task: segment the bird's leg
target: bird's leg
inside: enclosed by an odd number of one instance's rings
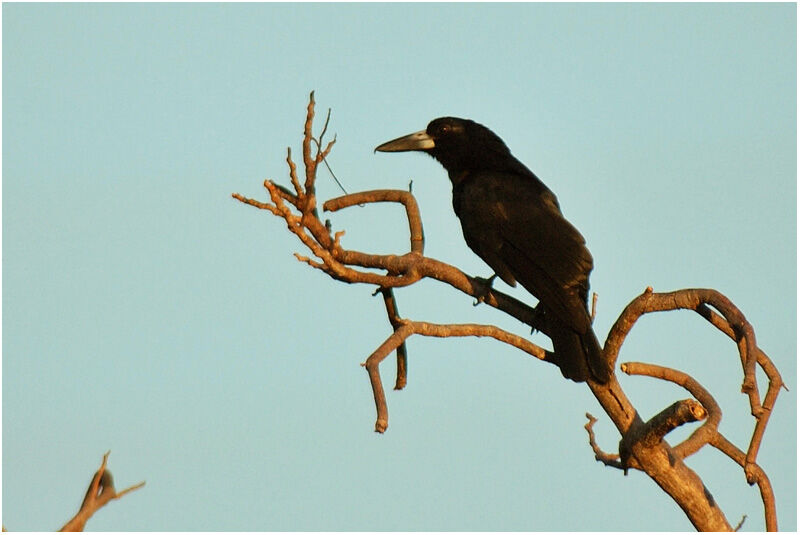
[[[533,318],[531,329],[531,334],[541,330],[540,325],[546,325],[547,317],[546,311],[540,302],[534,307],[533,314]]]
[[[479,277],[473,277],[478,282],[481,287],[473,306],[477,306],[482,303],[488,295],[492,288],[493,282],[497,276],[495,272],[491,277],[487,278]]]

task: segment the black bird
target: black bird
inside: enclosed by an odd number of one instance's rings
[[[563,376],[578,382],[591,378],[603,384],[609,380],[610,372],[592,328],[587,304],[589,285],[588,278],[593,266],[593,259],[580,232],[563,217],[555,195],[524,165],[512,155],[503,141],[488,128],[471,120],[445,117],[432,120],[426,129],[380,145],[374,150],[383,152],[422,151],[437,159],[447,171],[453,187],[453,207],[460,221],[467,245],[494,270],[494,274],[513,287],[517,281],[539,300],[538,311],[543,314]]]

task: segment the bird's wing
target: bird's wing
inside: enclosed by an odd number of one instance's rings
[[[590,323],[586,307],[589,274],[594,263],[582,236],[562,215],[555,197],[535,176],[524,176],[513,173],[477,173],[461,187],[459,213],[467,243],[506,281],[509,274],[542,302],[546,308],[579,333],[586,332]]]

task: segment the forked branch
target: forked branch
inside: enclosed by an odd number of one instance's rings
[[[381,433],[385,431],[388,425],[388,411],[379,370],[380,363],[393,351],[401,346],[409,336],[416,334],[426,336],[446,338],[471,336],[478,337],[490,337],[515,347],[541,360],[545,360],[547,351],[525,339],[491,325],[465,324],[453,324],[447,325],[398,319],[394,333],[385,340],[368,358],[362,365],[367,368],[376,404],[377,416],[375,431]]]
[[[61,532],[76,532],[83,531],[85,525],[89,518],[98,510],[104,506],[109,502],[120,498],[127,494],[140,488],[146,485],[144,481],[118,492],[115,490],[111,473],[106,469],[109,451],[104,456],[100,467],[93,477],[89,486],[82,504],[77,514],[60,529]]]

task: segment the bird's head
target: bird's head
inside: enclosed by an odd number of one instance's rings
[[[432,120],[425,130],[410,134],[385,143],[376,147],[375,151],[388,152],[417,151],[425,152],[437,159],[451,174],[468,169],[472,170],[496,168],[509,158],[510,152],[502,140],[488,128],[471,120],[452,117],[443,117]]]

